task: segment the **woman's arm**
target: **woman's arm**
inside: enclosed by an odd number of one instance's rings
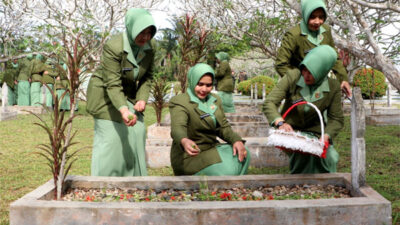
[[[126,97],[123,91],[121,76],[121,66],[120,64],[122,59],[119,54],[123,51],[119,52],[118,50],[110,48],[110,45],[106,44],[103,49],[102,60],[100,66],[102,68],[101,73],[102,78],[108,95],[111,101],[115,108],[119,110],[123,107],[127,107]]]
[[[332,94],[333,94],[333,98],[328,108],[327,112],[328,120],[325,131],[329,136],[330,138],[334,138],[344,126],[344,118],[342,109],[341,98],[341,91],[338,83],[334,80],[330,80],[330,82],[335,82],[336,86],[335,88],[331,88]]]
[[[288,31],[285,35],[282,41],[280,48],[279,48],[277,53],[277,57],[275,61],[275,69],[279,74],[282,78],[288,71],[295,69],[295,67],[290,64],[290,61],[292,57],[295,52],[297,43],[296,38],[298,38],[294,36],[292,32]]]

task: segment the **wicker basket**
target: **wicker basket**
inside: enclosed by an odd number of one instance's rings
[[[322,158],[326,158],[326,151],[329,144],[322,141],[317,138],[312,138],[305,136],[299,132],[287,132],[283,130],[275,129],[271,129],[270,134],[268,138],[267,145],[274,146],[284,151],[297,152],[314,155]],[[321,137],[324,137],[324,125],[322,116],[320,111],[314,104],[305,101],[301,101],[293,105],[286,111],[283,116],[283,120],[291,110],[297,106],[305,104],[309,105],[315,109],[319,117],[321,125]]]

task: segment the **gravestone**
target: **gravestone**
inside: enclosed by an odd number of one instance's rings
[[[352,133],[351,144],[351,156],[352,178],[352,184],[354,191],[359,192],[360,188],[365,185],[365,174],[366,170],[365,165],[366,156],[364,135],[365,133],[365,111],[360,87],[354,87],[353,90],[353,95],[351,103],[352,107],[351,116],[351,129]]]
[[[9,120],[13,119],[17,117],[17,112],[10,110],[8,106],[8,87],[6,83],[4,81],[2,88],[2,102],[0,112],[0,121]]]

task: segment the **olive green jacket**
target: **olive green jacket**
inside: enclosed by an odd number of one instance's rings
[[[144,51],[145,55],[139,53],[137,61],[124,49],[124,41],[123,32],[111,38],[104,46],[101,63],[98,70],[94,73],[90,80],[87,92],[87,110],[94,118],[110,120],[117,122],[123,122],[119,109],[124,106],[127,106],[127,100],[134,104],[140,100],[147,102],[151,88],[151,82],[153,78],[153,70],[154,52],[152,45]],[[135,80],[135,70],[138,74]]]
[[[280,80],[267,97],[263,105],[262,109],[269,122],[271,123],[282,116],[293,103],[298,101],[303,98],[300,93],[301,87],[297,85],[297,83],[301,76],[299,70],[292,70]],[[323,97],[320,99],[312,102],[322,112],[327,109],[328,122],[325,125],[325,133],[334,138],[342,128],[344,124],[344,119],[341,102],[341,90],[338,81],[330,78],[328,78],[329,86],[329,92],[323,92]],[[310,132],[320,135],[321,131],[320,122],[318,115],[312,107],[306,112],[304,111],[305,105],[299,105],[289,113],[285,119],[286,122],[292,126],[294,130]],[[278,112],[279,107],[283,98],[285,101],[281,113]]]
[[[55,82],[55,86],[56,90],[59,89],[67,89],[69,86],[69,82],[65,72],[63,72],[59,73],[60,80],[56,79]]]
[[[43,73],[46,69],[46,66],[41,60],[37,59],[32,59],[32,69],[31,74],[32,82],[40,82],[42,81],[42,77]]]
[[[19,81],[27,81],[31,78],[32,68],[32,61],[27,59],[28,58],[24,58],[21,60],[19,60],[19,64],[20,70],[17,79]]]
[[[228,61],[224,59],[216,69],[215,77],[217,82],[217,90],[220,91],[228,92],[232,92],[234,91],[234,87],[233,80],[231,74],[231,69]]]
[[[215,105],[217,108],[214,114],[218,125],[214,124],[212,118],[198,108],[198,104],[191,101],[188,94],[184,93],[176,96],[171,99],[169,104],[169,108],[171,116],[171,135],[173,142],[171,149],[171,162],[175,175],[191,175],[196,173],[202,169],[207,167],[213,164],[221,162],[221,160],[217,151],[216,147],[219,143],[216,137],[219,137],[228,143],[232,144],[243,139],[233,131],[222,110],[222,100],[216,95],[212,94],[216,99]],[[186,153],[181,145],[181,140],[184,138],[189,138],[197,144],[201,151],[199,155],[195,156],[190,156]]]
[[[59,74],[60,68],[58,68],[54,65],[47,65],[46,63],[45,68],[48,72],[48,74],[44,74],[41,81],[42,83],[51,84],[55,85],[55,78],[60,75]]]
[[[3,81],[7,83],[7,86],[13,89],[14,89],[14,85],[15,85],[14,81],[16,80],[19,73],[19,67],[17,68],[13,68],[12,64],[8,62],[6,68],[4,72]]]
[[[300,64],[303,60],[306,54],[312,49],[317,46],[307,40],[307,36],[302,34],[301,31],[300,25],[297,25],[289,30],[285,35],[280,46],[275,63],[275,68],[282,78],[286,73],[287,71],[292,70],[298,68]],[[338,58],[335,65],[332,69],[337,78],[340,82],[344,81],[348,81],[348,77],[346,69],[344,68],[342,60]],[[326,30],[323,34],[323,39],[320,45],[329,45],[335,49],[335,47],[331,32],[330,26],[326,24],[322,24],[323,28]]]

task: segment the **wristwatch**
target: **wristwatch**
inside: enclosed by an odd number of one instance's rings
[[[276,128],[278,128],[284,124],[286,122],[283,120],[281,121],[276,124]]]

